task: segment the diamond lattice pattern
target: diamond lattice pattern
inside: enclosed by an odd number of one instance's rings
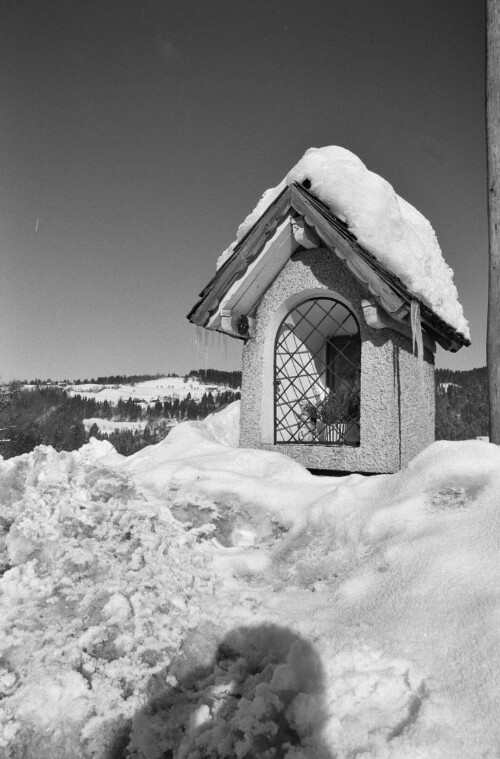
[[[275,353],[275,442],[330,445],[360,445],[360,361],[361,357],[359,329],[353,314],[343,303],[329,298],[315,298],[306,300],[289,312],[281,324],[277,334]]]

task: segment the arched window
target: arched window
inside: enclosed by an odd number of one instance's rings
[[[360,384],[361,350],[359,327],[355,316],[345,304],[330,297],[313,297],[298,303],[283,319],[277,331],[275,346],[274,382],[275,394],[275,443],[290,443],[332,445],[360,445]]]

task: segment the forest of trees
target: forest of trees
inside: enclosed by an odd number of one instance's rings
[[[436,439],[455,440],[473,439],[479,436],[488,436],[489,420],[488,397],[488,380],[486,367],[464,371],[441,369],[436,370]]]
[[[63,385],[86,384],[124,384],[133,385],[138,383],[165,377],[179,377],[175,373],[166,375],[161,372],[156,374],[130,375],[120,375],[100,376],[95,379],[93,378],[76,379],[72,380],[66,379],[55,382],[51,379],[43,379],[37,378],[33,380],[25,380],[21,384],[34,385],[56,384]]]
[[[205,384],[223,384],[235,389],[241,387],[242,375],[241,371],[226,371],[208,368],[204,369],[192,370],[187,376],[187,378],[197,377]]]
[[[177,378],[181,375],[174,373],[157,373],[155,374],[120,375],[98,376],[96,379],[92,378],[76,379],[71,380],[67,379],[56,381],[49,378],[47,379],[22,380],[20,384],[29,385],[44,385],[48,384],[69,385],[81,384],[132,385],[167,377]],[[205,384],[223,384],[236,389],[241,386],[241,371],[228,371],[209,368],[205,369],[191,370],[189,374],[185,375],[185,379],[196,377]]]
[[[77,450],[92,436],[102,439],[108,439],[121,454],[129,455],[146,446],[158,442],[166,436],[174,423],[179,421],[202,419],[220,407],[239,398],[239,393],[233,390],[224,391],[214,395],[210,392],[204,394],[200,401],[195,401],[189,394],[184,398],[156,402],[143,409],[139,403],[130,400],[120,400],[116,405],[77,395],[70,398],[62,388],[53,385],[47,386],[41,384],[31,388],[18,390],[0,414],[0,455],[7,458],[29,452],[41,444],[51,445],[57,450]],[[128,422],[144,421],[144,429],[119,429],[107,435],[100,432],[96,424],[87,433],[82,420],[94,418]],[[126,376],[121,384],[130,384],[130,378]]]
[[[218,408],[238,398],[241,373],[208,369],[189,372],[188,378],[198,376],[208,384],[223,384],[234,389],[215,394],[208,392],[197,402],[189,394],[183,399],[157,401],[145,408],[130,399],[120,401],[115,405],[78,395],[71,397],[60,387],[39,382],[27,389],[16,388],[15,393],[4,392],[5,403],[0,403],[0,454],[6,458],[31,451],[39,444],[51,445],[57,450],[75,450],[88,441],[90,436],[109,440],[120,453],[129,455],[150,444],[158,442],[166,436],[176,421],[203,419]],[[487,371],[485,367],[466,371],[436,370],[436,439],[456,440],[469,439],[488,435],[488,412]],[[119,429],[105,436],[96,425],[86,432],[83,419],[98,418],[117,421],[144,422],[144,429]],[[113,376],[88,381],[100,384],[129,384],[159,378],[151,375]]]

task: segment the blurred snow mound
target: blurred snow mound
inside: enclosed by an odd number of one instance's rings
[[[469,339],[469,330],[453,279],[453,271],[445,262],[434,231],[429,221],[417,210],[397,194],[387,181],[367,168],[357,156],[342,147],[328,146],[320,148],[310,148],[279,185],[266,191],[256,207],[239,227],[236,240],[218,259],[219,268],[233,252],[235,247],[287,185],[309,181],[311,193],[318,198],[337,216],[346,223],[361,244],[406,284],[411,293],[418,297],[446,322]]]

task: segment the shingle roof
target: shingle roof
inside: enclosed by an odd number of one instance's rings
[[[444,321],[431,309],[414,296],[402,281],[385,267],[369,252],[361,246],[345,224],[303,186],[292,184],[285,188],[236,246],[231,256],[221,267],[200,294],[200,299],[186,317],[194,324],[206,327],[232,286],[239,280],[243,279],[250,266],[260,254],[265,245],[273,236],[278,226],[291,212],[302,216],[307,224],[315,230],[326,246],[342,260],[356,278],[366,286],[385,311],[393,315],[407,310],[409,315],[411,302],[417,300],[420,304],[422,326],[446,349],[454,351],[471,343],[467,338]],[[262,296],[262,292],[256,295],[256,303]]]

